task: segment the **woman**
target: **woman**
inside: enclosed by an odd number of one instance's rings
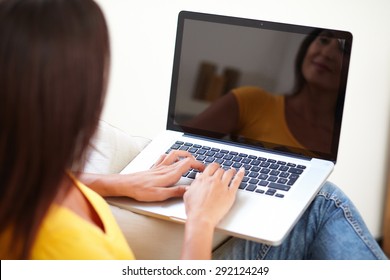
[[[6,0],[0,2],[0,117],[1,129],[0,144],[0,184],[1,188],[0,209],[0,230],[1,258],[35,259],[50,258],[68,259],[134,258],[132,253],[103,199],[84,185],[78,180],[79,174],[70,170],[81,170],[86,149],[95,130],[103,105],[109,70],[109,41],[106,23],[99,7],[91,0]],[[213,228],[233,202],[235,191],[241,176],[236,177],[228,190],[227,185],[235,172],[223,172],[215,165],[203,171],[214,176],[198,180],[198,185],[215,185],[215,191],[222,186],[227,187],[215,197],[221,202],[214,201],[215,215],[206,220],[200,219],[196,200],[201,195],[186,195],[189,220],[186,233],[189,244],[196,244],[198,228]],[[133,176],[142,187],[142,199],[165,199],[172,196],[182,196],[186,188],[180,187],[164,190],[156,187],[172,185],[174,178],[170,173],[177,175],[192,167],[203,170],[204,166],[186,153],[174,153],[162,159],[153,169],[141,175],[154,181],[149,188],[139,176]],[[185,257],[192,257],[191,253],[197,246],[182,249]],[[135,185],[131,190],[135,198],[139,197],[140,191]],[[176,162],[179,157],[186,157],[182,161]],[[212,188],[202,188],[209,192]]]
[[[187,152],[178,151],[162,156],[150,170],[127,175],[113,175],[109,176],[77,173],[83,168],[85,152],[94,133],[102,109],[109,71],[109,47],[107,27],[102,12],[93,0],[0,0],[0,123],[1,127],[0,140],[0,259],[133,259],[134,257],[106,203],[100,195],[126,196],[145,201],[155,201],[183,195],[186,207],[187,217],[182,254],[183,259],[211,259],[211,244],[215,226],[231,207],[244,172],[231,170],[225,171],[215,164],[205,167]],[[343,199],[342,203],[333,205],[335,195],[329,199],[317,198],[293,231],[288,239],[280,248],[293,248],[295,236],[301,237],[304,229],[310,231],[313,240],[307,239],[305,246],[323,248],[328,244],[315,242],[347,231],[349,240],[360,244],[358,253],[349,249],[343,256],[328,246],[334,254],[320,254],[322,258],[333,257],[385,258],[356,211],[352,209],[355,227],[351,228],[342,214],[343,209],[351,204],[349,200],[338,193]],[[250,247],[254,251],[263,244],[249,243],[243,240],[233,239],[219,253],[218,257],[254,257],[254,255],[241,255],[236,252]],[[192,167],[202,171],[190,186],[180,186],[168,188],[178,181],[182,174]],[[313,220],[321,220],[322,228],[315,230],[304,225]],[[276,250],[263,250],[271,257],[286,258]],[[293,258],[311,257],[307,252],[299,251]],[[328,186],[325,190],[336,194],[337,188]]]

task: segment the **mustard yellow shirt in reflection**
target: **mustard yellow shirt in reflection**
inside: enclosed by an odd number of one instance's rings
[[[270,143],[277,143],[281,146],[287,146],[291,148],[305,149],[292,134],[286,122],[285,111],[285,98],[281,95],[272,95],[260,88],[248,86],[249,87],[241,87],[232,91],[237,100],[239,108],[239,127],[236,134],[245,138]],[[270,144],[266,147],[275,148],[275,145]]]
[[[101,220],[104,226],[104,231],[95,225],[85,220],[67,208],[54,204],[52,205],[42,223],[31,252],[31,259],[85,260],[110,259],[134,259],[134,256],[109,207],[105,200],[99,195],[78,181],[74,180],[76,185],[81,191],[94,208]],[[6,236],[0,236],[0,243],[7,241]],[[2,253],[2,259],[14,258],[11,256],[5,256]],[[3,248],[4,244],[0,244]]]

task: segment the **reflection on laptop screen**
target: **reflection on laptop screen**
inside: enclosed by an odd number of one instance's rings
[[[169,111],[168,128],[185,132],[268,149],[286,151],[300,155],[320,158],[336,161],[337,152],[352,40],[352,35],[347,32],[274,23],[270,22],[201,14],[193,15],[181,12],[179,19],[179,24],[172,81],[171,97]]]

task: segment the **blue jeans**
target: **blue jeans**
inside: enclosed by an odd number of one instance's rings
[[[346,259],[350,260],[357,259],[387,259],[380,247],[369,231],[362,218],[353,204],[343,192],[331,183],[327,182],[321,189],[311,204],[301,218],[281,245],[276,247],[237,238],[231,238],[213,252],[213,259],[258,259],[273,260],[277,259],[281,260],[290,259]]]

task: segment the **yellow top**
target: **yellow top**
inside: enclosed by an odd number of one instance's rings
[[[285,100],[283,95],[272,95],[258,87],[247,86],[238,88],[232,91],[238,102],[239,110],[239,122],[237,134],[250,140],[256,140],[260,141],[268,148],[276,148],[280,146],[288,146],[290,150],[294,150],[294,148],[305,149],[303,145],[293,136],[286,122],[285,111]],[[276,145],[270,143],[272,143],[279,143]]]
[[[102,197],[87,187],[77,180],[74,180],[76,185],[81,191],[94,208],[103,223],[104,231],[95,225],[85,220],[67,208],[54,204],[50,208],[42,223],[31,252],[31,259],[48,259],[79,260],[86,259],[90,260],[103,259],[134,259],[134,256],[115,219],[108,205]],[[4,249],[3,242],[8,239],[0,235],[0,244]],[[2,251],[0,254],[2,259],[12,258],[12,256],[4,256]]]

